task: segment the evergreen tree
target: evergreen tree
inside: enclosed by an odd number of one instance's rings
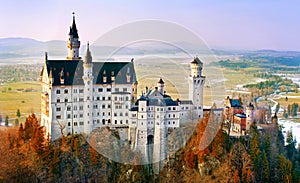
[[[9,118],[10,117],[6,116],[5,121],[5,126],[8,126],[9,124],[9,120],[8,122]]]
[[[294,155],[296,152],[296,147],[295,149],[296,143],[296,141],[293,136],[292,130],[290,130],[287,132],[286,141],[287,145],[285,146],[287,154],[287,158],[291,161],[294,159]]]
[[[16,117],[17,116],[19,119],[21,116],[21,114],[19,109],[17,109]]]
[[[266,152],[264,151],[262,151],[261,156],[261,181],[265,183],[269,182],[270,176],[269,162],[267,156]]]

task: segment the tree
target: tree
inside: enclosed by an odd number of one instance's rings
[[[259,172],[263,173],[261,175],[261,181],[265,183],[269,182],[270,176],[269,162],[267,158],[267,155],[265,151],[262,151],[261,156],[261,171]]]
[[[276,105],[276,109],[275,112],[278,113],[280,108],[280,104],[279,103]]]
[[[17,116],[19,119],[21,116],[21,114],[19,109],[17,109],[16,117]]]
[[[6,116],[5,121],[5,126],[8,126],[9,124],[9,120],[8,122],[9,118],[10,117]]]
[[[285,146],[287,153],[287,157],[291,162],[294,158],[294,154],[296,153],[296,149],[295,146],[297,143],[293,136],[292,130],[291,129],[287,132],[286,141],[287,145]]]
[[[17,117],[15,120],[15,126],[19,126],[19,119]]]
[[[234,175],[233,179],[234,178],[233,182],[235,183],[239,183],[240,181],[239,172],[240,171],[236,170],[235,170]]]

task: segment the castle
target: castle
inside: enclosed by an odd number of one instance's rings
[[[73,16],[73,22],[69,31],[67,44],[68,50],[68,56],[62,60],[49,60],[46,52],[43,68],[41,74],[42,97],[41,104],[41,124],[46,127],[46,133],[50,135],[51,140],[55,140],[63,135],[82,133],[88,135],[97,127],[108,127],[118,130],[122,139],[130,141],[133,147],[144,146],[151,143],[160,144],[155,151],[164,152],[166,147],[163,140],[167,135],[167,128],[179,128],[182,122],[186,122],[190,119],[197,121],[203,117],[203,90],[206,77],[202,75],[203,64],[197,56],[190,64],[191,73],[188,77],[189,93],[189,100],[173,100],[165,91],[165,84],[163,78],[158,78],[157,87],[148,89],[138,97],[137,92],[138,84],[133,59],[126,62],[117,61],[101,62],[97,62],[93,61],[90,49],[88,43],[84,58],[82,59],[79,54],[80,43],[74,15]],[[154,159],[164,157],[165,153],[159,153]]]

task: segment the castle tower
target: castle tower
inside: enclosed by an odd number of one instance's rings
[[[164,94],[164,81],[162,79],[161,77],[157,84],[158,90],[161,94]]]
[[[67,58],[68,60],[81,59],[79,56],[80,41],[79,40],[78,31],[76,27],[74,12],[73,13],[73,22],[71,28],[70,26],[70,31],[68,35],[67,48],[68,46],[68,54]]]
[[[253,122],[253,118],[254,108],[253,104],[250,103],[249,106],[246,107],[246,112],[245,110],[246,114],[246,131],[249,131],[250,129],[250,127]]]
[[[167,127],[165,118],[165,114],[164,112],[160,110],[160,111],[155,114],[159,117],[155,121],[154,138],[153,157],[153,162],[157,162],[153,165],[153,170],[155,174],[159,174],[160,170],[163,168],[165,160],[167,156],[167,148],[168,144],[167,135]]]
[[[139,161],[146,162],[148,161],[147,143],[147,130],[148,126],[147,121],[147,102],[144,96],[145,95],[142,95],[138,102],[138,121],[136,135],[136,148],[141,154],[142,159]]]
[[[87,49],[85,57],[83,63],[83,77],[82,77],[84,84],[84,127],[83,131],[85,134],[89,134],[92,131],[93,127],[92,115],[93,103],[93,74],[92,70],[93,70],[92,58],[91,53],[89,49],[89,42],[87,45]]]
[[[203,91],[205,80],[205,76],[202,76],[202,74],[203,64],[198,57],[196,57],[190,64],[191,70],[191,74],[189,77],[189,101],[190,99],[193,103],[195,111],[195,113],[194,113],[196,118],[202,118],[203,116]]]

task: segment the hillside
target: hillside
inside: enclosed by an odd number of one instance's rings
[[[134,165],[118,163],[104,157],[89,145],[84,137],[80,135],[73,135],[59,139],[49,144],[48,140],[43,138],[43,130],[38,124],[37,118],[33,114],[27,117],[26,123],[18,128],[5,128],[0,135],[1,140],[0,153],[0,182],[300,182],[299,171],[300,151],[296,150],[293,141],[288,140],[288,145],[284,146],[284,140],[281,132],[275,123],[268,127],[265,133],[259,133],[255,126],[252,127],[250,138],[231,139],[220,129],[211,144],[203,150],[199,150],[200,141],[205,139],[203,135],[205,130],[208,126],[209,115],[206,115],[203,121],[200,121],[190,139],[184,147],[176,152],[169,160],[158,176],[152,175],[150,166],[146,165]],[[112,135],[117,136],[119,135],[107,132],[104,139]],[[128,156],[125,151],[119,156]]]

